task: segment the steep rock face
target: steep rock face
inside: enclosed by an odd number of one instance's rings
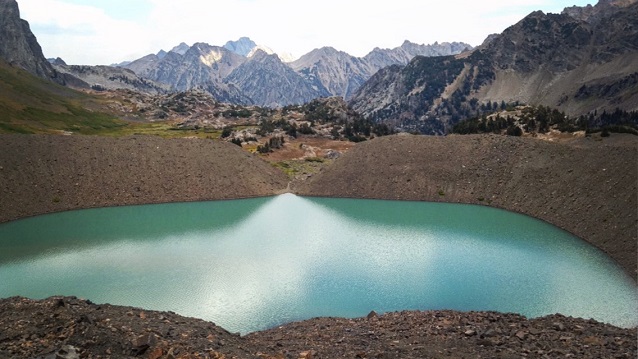
[[[375,71],[363,60],[331,47],[325,47],[323,48],[314,50],[295,61],[290,63],[290,67],[299,73],[318,91],[327,93],[332,96],[340,96],[348,99]]]
[[[27,21],[21,19],[17,2],[14,0],[0,0],[0,57],[13,66],[17,66],[23,68],[29,72],[42,78],[53,79],[56,77],[56,73],[44,56],[41,48],[31,30]]]
[[[540,10],[529,15],[516,25],[505,30],[503,34],[492,41],[485,51],[500,69],[511,69],[518,72],[527,73],[534,71],[542,66],[553,72],[559,72],[574,69],[589,59],[582,57],[582,51],[577,51],[591,44],[593,35],[590,26],[585,22],[577,20],[569,16],[554,14],[544,14]]]
[[[477,115],[481,104],[489,102],[515,102],[556,107],[570,115],[582,115],[594,110],[612,110],[618,107],[625,110],[638,110],[638,3],[633,0],[624,2],[602,2],[593,7],[576,10],[569,8],[562,14],[545,14],[539,11],[531,14],[499,35],[495,36],[471,53],[445,58],[415,58],[390,80],[379,72],[355,94],[350,102],[354,109],[378,121],[396,123],[405,129],[440,135],[461,119]],[[392,87],[401,91],[389,91]]]
[[[594,110],[613,110],[617,107],[626,110],[638,110],[638,92],[635,85],[638,72],[638,3],[634,0],[630,2],[601,1],[596,6],[584,8],[590,13],[582,19],[571,16],[568,10],[559,15],[535,12],[507,30],[481,51],[494,61],[495,81],[475,94],[480,100],[513,101],[557,107],[572,115],[582,115]]]
[[[225,83],[222,81],[247,59],[224,48],[213,46],[203,43],[196,43],[182,55],[180,49],[170,51],[162,59],[156,55],[148,55],[125,66],[140,76],[161,83],[169,85],[172,90],[179,91],[186,91],[192,89],[203,89],[211,93],[219,101],[246,104],[253,102],[236,87]]]
[[[400,105],[395,101],[399,99],[406,93],[405,81],[403,81],[403,67],[399,65],[393,65],[380,70],[369,80],[365,83],[350,101],[351,106],[354,104],[353,108],[358,111],[362,109],[369,110],[360,112],[367,116],[392,125],[397,126],[401,126],[401,116],[399,107]],[[393,116],[397,112],[399,116]]]
[[[269,55],[263,51],[259,50],[246,62],[233,71],[225,80],[225,83],[235,85],[241,89],[245,95],[252,99],[254,103],[263,106],[275,107],[293,104],[300,104],[327,94],[313,88],[298,74],[286,65],[275,55]]]
[[[384,49],[376,48],[363,58],[355,57],[330,47],[326,47],[314,50],[289,64],[293,69],[301,74],[316,88],[325,88],[333,96],[340,96],[349,100],[357,90],[374,74],[381,69],[393,65],[405,65],[416,56],[440,56],[457,54],[466,49],[472,49],[470,45],[462,43],[446,43],[427,45],[421,45],[405,41],[401,46],[393,49]]]

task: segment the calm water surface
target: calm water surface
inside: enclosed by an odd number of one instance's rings
[[[287,194],[270,198],[228,201],[172,204],[81,210],[37,217],[0,225],[0,297],[19,295],[39,299],[54,295],[73,295],[97,302],[171,311],[212,321],[229,330],[245,333],[316,316],[362,317],[372,310],[379,312],[413,309],[498,310],[534,317],[558,312],[627,327],[638,325],[638,294],[636,285],[617,265],[599,251],[560,229],[526,216],[487,207],[436,203],[307,198]]]

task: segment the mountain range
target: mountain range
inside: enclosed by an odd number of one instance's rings
[[[374,121],[390,123],[403,130],[434,134],[446,134],[453,124],[464,118],[481,115],[486,104],[517,103],[547,106],[558,109],[572,116],[585,115],[593,111],[638,110],[638,4],[636,0],[601,0],[594,6],[566,8],[561,14],[546,14],[540,11],[533,12],[501,34],[489,37],[484,44],[470,52],[455,56],[425,58],[416,56],[407,66],[390,66],[378,72],[353,95],[349,102],[354,109]]]
[[[140,77],[166,85],[175,91],[184,91],[194,89],[204,89],[220,100],[246,105],[256,105],[274,107],[305,103],[318,97],[338,96],[348,99],[368,79],[381,68],[394,64],[406,64],[416,56],[436,56],[457,54],[473,47],[464,43],[437,43],[430,45],[419,45],[406,41],[399,47],[392,49],[383,49],[377,48],[361,59],[330,47],[316,49],[294,61],[287,55],[281,57],[267,47],[258,45],[245,36],[236,41],[229,41],[222,47],[199,43],[189,46],[183,43],[167,52],[162,50],[155,54],[150,54],[134,61],[121,64],[121,67],[132,70]]]
[[[594,6],[566,8],[561,14],[546,14],[540,11],[533,12],[501,33],[489,36],[482,45],[474,49],[464,43],[438,43],[422,46],[407,41],[395,49],[375,49],[363,57],[355,57],[330,47],[316,49],[293,61],[283,59],[265,46],[259,46],[246,37],[216,47],[205,43],[185,44],[116,66],[69,66],[60,59],[47,61],[27,22],[21,20],[16,0],[0,0],[0,58],[9,64],[56,83],[76,88],[100,90],[126,89],[153,94],[195,90],[207,92],[218,101],[241,105],[276,107],[306,103],[318,97],[337,96],[346,99],[352,108],[371,120],[396,126],[400,130],[432,134],[445,134],[461,119],[478,116],[495,106],[520,103],[547,106],[561,110],[571,116],[585,115],[595,111],[638,110],[638,0],[601,0]]]

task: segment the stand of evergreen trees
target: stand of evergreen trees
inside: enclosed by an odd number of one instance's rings
[[[503,117],[498,113],[490,116],[484,115],[461,121],[454,125],[451,132],[459,134],[493,133],[520,136],[526,133],[547,133],[551,128],[564,132],[586,131],[587,133],[604,132],[620,132],[638,135],[638,112],[634,111],[629,112],[618,109],[610,113],[605,111],[601,113],[593,112],[586,116],[571,118],[561,111],[546,106],[524,107],[520,117],[507,116]]]

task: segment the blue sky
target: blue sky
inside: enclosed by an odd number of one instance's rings
[[[47,57],[61,57],[69,64],[109,64],[137,58],[163,49],[168,50],[182,41],[190,45],[198,41],[220,46],[245,35],[278,53],[289,53],[297,57],[322,46],[330,46],[357,56],[363,56],[375,47],[390,48],[400,46],[405,39],[420,44],[448,41],[463,41],[475,46],[480,44],[487,35],[501,32],[533,11],[560,12],[565,6],[594,4],[596,0],[589,1],[577,0],[489,0],[479,1],[457,0],[431,1],[398,0],[377,2],[346,0],[303,1],[299,0],[94,0],[18,0],[22,18],[29,22]]]

